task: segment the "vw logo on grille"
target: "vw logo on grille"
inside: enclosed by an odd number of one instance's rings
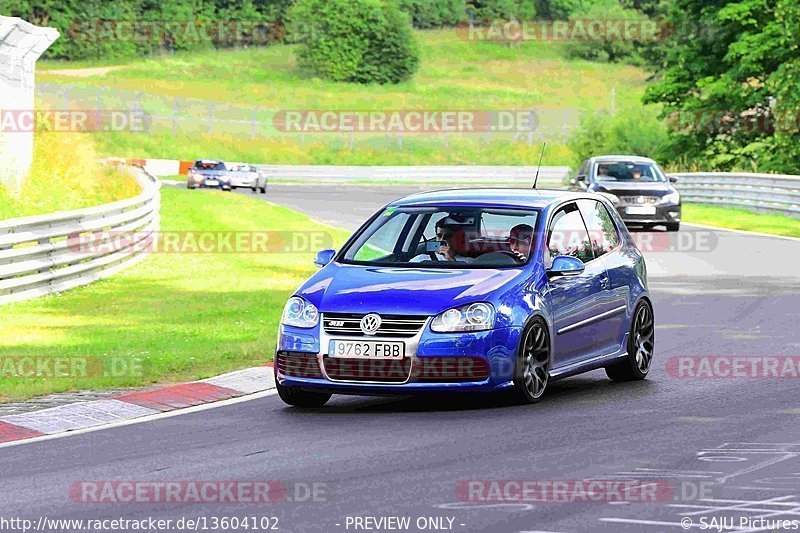
[[[365,335],[374,335],[380,327],[382,321],[381,316],[375,313],[371,313],[366,315],[361,319],[360,323],[360,327],[362,331]]]

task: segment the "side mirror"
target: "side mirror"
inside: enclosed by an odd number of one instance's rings
[[[315,255],[314,263],[317,267],[321,268],[325,266],[332,261],[337,251],[331,249],[327,249],[319,252]]]
[[[582,175],[577,175],[575,179],[580,182],[585,182],[587,177],[585,176],[587,175],[580,174]]]
[[[568,276],[573,276],[581,274],[585,269],[585,265],[580,259],[569,256],[559,255],[554,258],[552,266],[547,271],[547,277]]]
[[[680,180],[677,177],[673,176],[668,176],[670,183],[676,183]]]

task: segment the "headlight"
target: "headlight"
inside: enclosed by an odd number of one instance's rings
[[[435,317],[431,323],[431,329],[435,332],[454,332],[477,331],[491,329],[494,323],[495,313],[493,306],[488,303],[479,302],[449,309]]]
[[[311,328],[317,326],[319,315],[317,308],[312,304],[299,297],[294,296],[288,300],[284,308],[281,323],[285,325],[303,328]]]
[[[226,182],[230,181],[230,177],[228,176],[222,176],[218,179],[222,182]]]
[[[660,203],[665,204],[680,204],[680,197],[679,192],[675,191],[662,197]]]

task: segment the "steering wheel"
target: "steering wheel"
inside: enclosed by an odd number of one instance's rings
[[[498,252],[511,257],[516,261],[521,264],[527,261],[527,257],[525,255],[515,251],[509,250],[503,250]]]
[[[513,260],[514,264],[521,264],[525,262],[527,258],[523,255],[509,250],[500,250],[481,255],[473,262],[478,264],[485,263],[491,263],[495,261],[500,257],[506,257]]]

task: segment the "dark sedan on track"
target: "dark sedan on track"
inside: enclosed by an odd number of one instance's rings
[[[210,159],[202,159],[196,161],[193,166],[189,169],[187,177],[187,188],[191,189],[200,188],[216,188],[231,191],[231,178],[230,173],[224,162]]]
[[[681,216],[681,201],[679,193],[673,185],[678,179],[666,175],[654,160],[642,157],[618,155],[592,157],[582,164],[575,177],[570,182],[571,189],[576,191],[602,193],[610,199],[626,224],[630,226],[652,227],[659,225],[665,226],[668,231],[679,231]]]

